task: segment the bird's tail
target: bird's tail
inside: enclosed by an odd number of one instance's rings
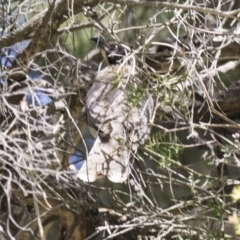
[[[101,138],[98,136],[88,156],[87,161],[85,161],[78,173],[78,177],[82,180],[88,182],[92,182],[103,176],[107,176],[110,181],[115,182],[122,182],[126,181],[130,173],[129,159],[130,157],[130,150],[127,145],[127,139],[126,135],[125,130],[122,125],[123,124],[112,124],[112,128],[111,135],[106,139]]]

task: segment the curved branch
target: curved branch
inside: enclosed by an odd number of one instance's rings
[[[240,13],[240,9],[238,9],[230,11],[225,11],[213,9],[214,8],[200,7],[191,5],[172,3],[168,2],[150,1],[144,1],[124,0],[115,0],[111,1],[107,0],[102,1],[105,2],[111,2],[115,4],[125,5],[130,6],[137,6],[148,7],[161,8],[166,7],[172,9],[178,9],[195,11],[201,13],[206,13],[218,16],[230,18],[234,18],[239,20],[238,14]]]

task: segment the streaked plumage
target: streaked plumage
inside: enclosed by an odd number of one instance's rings
[[[131,171],[129,162],[131,154],[136,153],[138,146],[146,141],[149,133],[148,123],[152,115],[153,107],[153,101],[150,95],[146,94],[141,96],[140,100],[137,104],[132,96],[130,99],[130,92],[134,91],[142,85],[142,81],[132,74],[133,71],[131,65],[120,66],[118,63],[107,67],[100,71],[93,85],[87,93],[86,104],[86,116],[88,125],[97,131],[97,137],[93,147],[88,156],[87,160],[83,165],[78,174],[79,178],[85,181],[95,181],[101,176],[107,176],[110,181],[115,182],[122,182],[126,181]],[[118,56],[118,61],[121,60]]]

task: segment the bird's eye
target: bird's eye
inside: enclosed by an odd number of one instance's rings
[[[118,45],[116,44],[112,44],[108,47],[110,47],[110,50],[114,50],[118,49]]]

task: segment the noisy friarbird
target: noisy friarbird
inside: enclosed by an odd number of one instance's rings
[[[96,130],[96,140],[85,161],[78,173],[78,177],[82,180],[88,182],[92,182],[103,176],[107,176],[108,179],[113,182],[123,182],[127,180],[131,172],[130,160],[135,154],[140,144],[144,144],[148,137],[150,129],[148,125],[153,113],[153,99],[143,87],[144,85],[142,80],[127,58],[127,51],[120,45],[116,43],[107,43],[101,38],[92,38],[101,49],[107,60],[109,65],[98,73],[93,85],[88,91],[86,99],[86,119],[88,126]]]

